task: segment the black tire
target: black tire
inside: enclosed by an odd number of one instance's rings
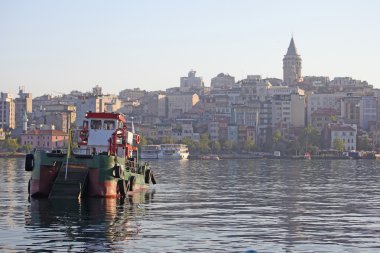
[[[151,176],[151,172],[150,169],[146,169],[148,170],[145,170],[145,183],[148,184],[150,183]]]
[[[133,191],[134,190],[135,182],[135,176],[130,176],[128,184],[129,184],[128,192],[129,191]]]
[[[32,154],[27,154],[25,160],[25,171],[33,171],[34,165],[34,155]]]
[[[114,177],[117,178],[121,178],[122,174],[122,171],[121,166],[117,165],[115,165],[114,168]]]
[[[153,184],[156,184],[156,182],[155,178],[152,171],[151,173],[150,171],[150,175],[151,181]]]
[[[117,193],[120,194],[120,197],[123,198],[126,196],[126,190],[125,181],[123,180],[119,180],[117,183]]]

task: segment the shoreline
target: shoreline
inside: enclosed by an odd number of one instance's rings
[[[222,154],[220,155],[215,155],[218,157],[222,160],[235,159],[233,160],[242,159],[266,159],[287,160],[309,160],[302,157],[288,156],[259,156],[240,154]],[[343,156],[312,156],[310,160],[358,160],[356,159],[351,157]],[[0,158],[25,158],[26,154],[27,153],[25,153],[0,152]],[[205,156],[203,155],[189,155],[188,159],[191,160],[202,160],[202,156]],[[378,157],[372,157],[370,158],[360,158],[358,159],[371,160],[379,160],[380,158]]]
[[[27,153],[22,153],[14,152],[16,153],[10,152],[0,152],[0,158],[25,158],[26,154]]]
[[[302,156],[260,156],[237,154],[224,154],[219,155],[215,155],[221,159],[219,160],[238,159],[265,159],[286,160],[359,160],[356,158],[354,158],[346,156],[311,156],[311,159],[306,159]],[[188,159],[191,160],[202,160],[202,155],[190,155]],[[360,158],[358,159],[369,160],[376,160],[380,158],[378,157],[372,157],[370,158]]]

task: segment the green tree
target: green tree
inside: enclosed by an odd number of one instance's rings
[[[164,144],[174,144],[175,142],[174,138],[167,136],[165,136],[161,138],[161,143]]]
[[[301,146],[301,150],[305,152],[310,152],[313,150],[318,150],[321,145],[321,138],[318,132],[315,128],[310,125],[308,125],[303,131],[299,137],[299,139],[298,137]]]
[[[209,142],[209,138],[207,133],[205,133],[201,135],[199,145],[199,149],[201,153],[208,153],[210,151]]]
[[[211,148],[213,152],[219,153],[221,149],[221,145],[219,141],[212,141],[211,144]]]
[[[367,135],[363,136],[361,136],[357,138],[357,149],[360,150],[370,151],[373,150],[373,145],[371,141]]]
[[[189,137],[185,137],[182,141],[183,144],[187,145],[190,152],[191,153],[195,153],[200,152],[198,151],[199,147],[198,148],[199,144],[195,141],[193,140]]]
[[[303,150],[303,149],[300,142],[297,137],[297,139],[296,140],[290,143],[289,147],[289,151],[290,155],[301,155]]]
[[[341,152],[345,151],[344,150],[344,146],[345,147],[344,143],[342,139],[335,139],[333,142],[333,148]]]
[[[31,144],[27,143],[29,144],[25,144],[23,147],[23,149],[26,153],[30,153],[32,149],[32,148]]]
[[[274,133],[272,138],[273,144],[278,144],[282,139],[282,135],[280,131],[278,130],[277,129]]]
[[[6,147],[9,151],[14,152],[16,152],[19,147],[19,143],[18,145],[17,140],[18,139],[8,138],[5,143],[6,143]]]
[[[232,141],[228,140],[224,141],[222,145],[222,149],[225,151],[231,151],[233,149],[234,143]]]
[[[253,151],[255,147],[253,140],[250,138],[249,138],[245,141],[243,149],[246,151]]]
[[[144,145],[148,145],[148,140],[144,137],[140,136],[140,144],[139,145],[140,147]]]

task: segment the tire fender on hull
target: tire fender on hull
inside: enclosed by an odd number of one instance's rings
[[[128,186],[129,184],[128,191],[133,191],[135,187],[135,183],[136,179],[135,181],[135,176],[130,176],[130,177],[128,181]]]
[[[125,181],[123,180],[119,180],[117,183],[117,193],[120,197],[124,198],[126,195],[126,191],[127,187]]]
[[[34,155],[32,154],[27,154],[25,160],[25,171],[33,171],[34,165]]]

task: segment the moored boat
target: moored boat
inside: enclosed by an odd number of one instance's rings
[[[160,145],[144,145],[142,146],[141,147],[141,153],[140,155],[141,159],[158,159],[158,154],[160,150]]]
[[[189,151],[187,145],[181,144],[161,144],[160,146],[160,150],[158,154],[158,158],[163,159],[188,159],[189,153]]]
[[[148,163],[140,164],[137,158],[137,145],[140,141],[140,136],[127,130],[125,117],[118,113],[98,113],[88,112],[83,123],[83,127],[79,134],[78,146],[74,148],[71,131],[67,149],[56,149],[49,152],[37,149],[34,153],[26,155],[25,170],[32,172],[28,187],[28,191],[31,197],[69,198],[88,197],[124,197],[126,194],[148,188],[151,183],[155,184],[156,182]]]
[[[304,159],[309,160],[311,160],[311,154],[309,152],[305,152],[304,157]]]
[[[214,155],[213,154],[209,155],[204,155],[199,158],[202,160],[220,160],[220,157],[218,155]]]

